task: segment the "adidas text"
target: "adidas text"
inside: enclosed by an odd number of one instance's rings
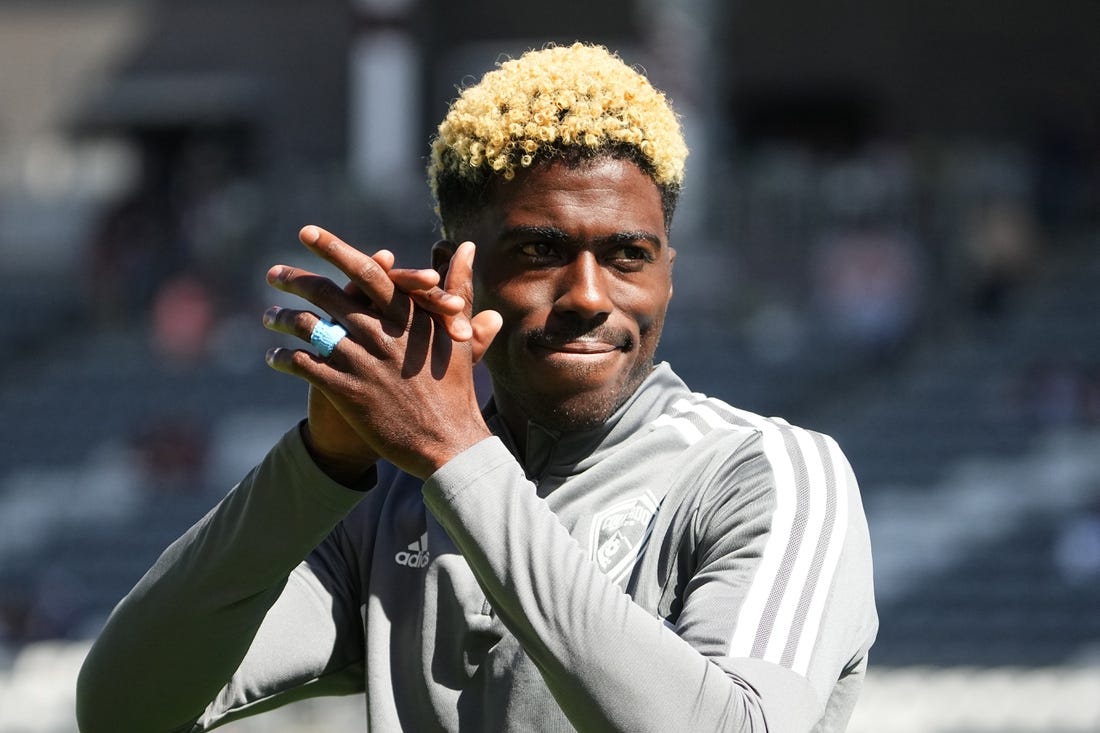
[[[408,567],[417,568],[425,567],[429,563],[430,556],[427,551],[400,551],[395,556],[395,560],[397,564]]]

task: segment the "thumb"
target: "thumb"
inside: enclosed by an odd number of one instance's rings
[[[459,245],[449,263],[446,273],[444,288],[450,294],[459,296],[466,301],[466,316],[471,315],[473,300],[473,261],[476,248],[473,242],[467,241]]]
[[[440,293],[455,298],[460,298],[464,305],[461,312],[455,313],[444,319],[449,334],[455,341],[463,341],[472,337],[473,325],[471,317],[473,308],[473,262],[475,247],[474,242],[466,241],[459,245],[447,263],[445,277]],[[500,326],[496,326],[486,342],[486,347]],[[481,356],[475,348],[475,363]]]

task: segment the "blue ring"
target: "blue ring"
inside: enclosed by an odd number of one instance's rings
[[[310,343],[314,346],[321,357],[329,357],[338,343],[347,335],[346,329],[338,323],[333,323],[320,318],[310,334]]]

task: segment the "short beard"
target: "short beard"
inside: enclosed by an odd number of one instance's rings
[[[665,310],[644,324],[637,335],[618,328],[557,323],[551,328],[533,328],[525,330],[520,337],[521,342],[527,344],[550,343],[585,336],[594,337],[607,343],[618,344],[628,354],[643,350],[622,381],[615,387],[597,391],[562,395],[547,394],[523,379],[514,379],[509,361],[508,344],[502,341],[493,343],[485,355],[484,362],[490,373],[500,409],[500,396],[504,396],[511,408],[518,409],[523,416],[544,428],[561,434],[591,430],[604,425],[618,409],[630,399],[654,368],[655,356],[665,320]],[[576,366],[580,371],[586,367]]]
[[[606,423],[611,417],[634,393],[654,368],[653,354],[649,358],[637,363],[617,389],[591,393],[574,394],[564,398],[539,392],[529,386],[525,389],[506,378],[500,379],[489,366],[493,381],[495,394],[506,394],[510,402],[530,420],[544,428],[561,434],[581,432],[597,428]]]

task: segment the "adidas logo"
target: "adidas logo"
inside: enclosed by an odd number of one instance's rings
[[[412,568],[419,568],[426,567],[429,561],[430,557],[427,546],[427,531],[419,539],[409,544],[407,550],[399,551],[395,556],[395,562],[399,565]]]

